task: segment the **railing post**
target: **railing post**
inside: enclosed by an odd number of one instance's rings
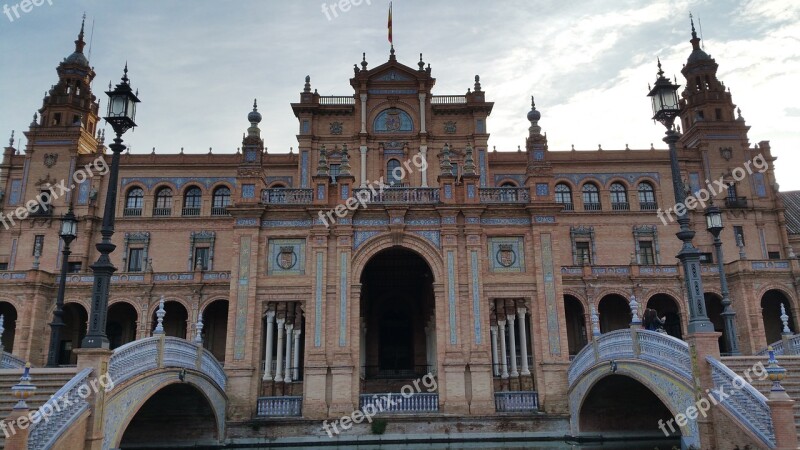
[[[87,421],[86,430],[85,450],[101,450],[103,447],[104,433],[104,424],[105,416],[104,411],[106,394],[105,389],[97,389],[87,400],[90,407],[91,415]],[[100,348],[81,348],[72,350],[77,356],[77,368],[79,372],[87,367],[93,369],[92,376],[99,378],[102,376],[108,377],[109,362],[113,354],[112,350]]]
[[[157,356],[157,368],[164,368],[164,356],[165,338],[165,334],[159,334],[158,337],[157,347],[158,351]]]
[[[773,383],[767,402],[770,408],[770,410],[776,442],[776,450],[796,450],[798,447],[798,439],[796,431],[796,426],[794,418],[794,401],[788,395],[780,382],[786,376],[786,369],[779,366],[775,357],[774,352],[770,347],[768,365],[766,369],[769,378]]]

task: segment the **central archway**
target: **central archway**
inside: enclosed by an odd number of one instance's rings
[[[428,263],[416,252],[400,247],[393,247],[378,252],[366,264],[360,278],[361,286],[360,314],[362,325],[361,348],[361,363],[362,393],[385,392],[428,373],[435,373],[436,357],[434,275]]]
[[[634,379],[623,375],[609,375],[599,380],[586,395],[579,414],[579,424],[581,432],[642,432],[647,433],[658,432],[658,424],[669,422],[673,417],[667,406],[651,391],[645,386]],[[680,437],[679,428],[677,432]]]

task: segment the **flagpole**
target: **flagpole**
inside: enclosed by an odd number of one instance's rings
[[[393,46],[392,25],[392,3],[390,0],[389,4],[388,21],[387,28],[388,26],[388,40],[390,44],[390,55],[393,60],[395,52]]]

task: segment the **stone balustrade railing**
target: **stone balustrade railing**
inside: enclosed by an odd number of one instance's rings
[[[10,353],[3,351],[0,357],[0,369],[23,369],[25,366],[25,361],[17,357]]]
[[[530,203],[530,192],[528,187],[498,187],[496,188],[479,188],[479,196],[481,203]]]
[[[222,366],[209,351],[184,339],[164,336],[155,336],[131,342],[116,349],[109,362],[108,374],[115,384],[119,384],[129,379],[148,371],[160,368],[175,367],[196,370],[210,378],[220,389],[224,391],[227,379]]]
[[[523,412],[538,411],[539,407],[538,400],[538,393],[534,391],[509,391],[505,392],[495,392],[495,406],[497,412]]]
[[[295,204],[299,205],[310,204],[313,202],[313,189],[297,188],[275,188],[262,190],[261,200],[262,204],[269,204],[290,205]]]
[[[439,202],[439,188],[407,187],[392,187],[379,191],[375,191],[365,188],[354,189],[354,196],[360,199],[364,198],[366,203],[387,204],[434,204]]]
[[[767,398],[751,385],[721,362],[710,356],[706,358],[711,368],[711,375],[715,389],[708,393],[730,413],[762,440],[766,447],[775,448],[776,442],[770,409],[767,403]],[[723,398],[715,394],[715,390],[726,393],[727,397]]]
[[[94,370],[90,368],[86,368],[77,374],[51,397],[47,402],[34,413],[34,419],[30,425],[28,443],[28,450],[38,450],[51,449],[59,437],[86,411],[90,408],[87,398],[92,391],[89,378]]]
[[[302,396],[284,396],[282,397],[259,397],[257,400],[257,416],[261,417],[302,416]]]
[[[438,393],[417,392],[419,393],[413,393],[408,396],[398,393],[360,394],[360,409],[363,411],[365,407],[375,408],[375,411],[385,413],[409,413],[432,412],[438,411],[439,407],[438,401],[439,397]]]
[[[690,382],[692,378],[691,361],[688,344],[681,340],[665,334],[639,329],[633,331],[629,329],[622,329],[600,335],[596,340],[582,349],[573,360],[568,370],[568,379],[570,386],[582,375],[598,363],[620,359],[642,359],[668,368]]]

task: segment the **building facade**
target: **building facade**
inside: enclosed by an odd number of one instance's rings
[[[392,50],[388,61],[373,68],[363,59],[340,96],[323,96],[312,89],[309,76],[292,109],[298,120],[297,153],[267,153],[256,103],[247,116],[249,127],[236,154],[126,153],[121,158],[113,261],[118,269],[112,281],[107,331],[112,348],[152,335],[160,298],[165,299],[165,333],[202,342],[224,365],[228,378],[229,420],[243,420],[262,414],[258,398],[298,397],[304,418],[340,417],[358,407],[361,395],[392,391],[429,373],[436,377],[437,410],[462,415],[494,414],[497,392],[535,393],[538,409],[554,413],[568,412],[566,371],[572,357],[598,333],[629,327],[632,297],[666,318],[665,329],[677,338],[686,335],[688,315],[680,265],[674,257],[680,250],[668,151],[662,149],[575,151],[553,151],[539,123],[542,114],[531,104],[525,149],[503,153],[490,149],[490,116],[493,106],[478,77],[464,95],[437,94],[431,67],[420,58],[416,68],[400,63]],[[86,331],[102,211],[108,186],[105,140],[92,83],[95,74],[84,54],[83,30],[72,53],[57,66],[57,78],[26,132],[27,147],[6,146],[0,169],[3,227],[0,231],[0,312],[4,317],[3,349],[40,367],[46,360],[61,263],[60,216],[72,207],[80,223],[68,260],[61,364],[70,365]],[[684,73],[679,157],[682,176],[691,192],[711,191],[724,213],[723,249],[741,350],[748,355],[781,338],[781,304],[796,331],[800,245],[797,195],[778,193],[769,141],[750,144],[747,125],[717,73],[717,63],[703,51],[694,35]],[[696,246],[705,254],[702,269],[708,313],[717,331],[723,331],[720,285],[711,234],[705,232],[704,207],[691,210]],[[37,211],[21,217],[28,201],[41,200]]]

